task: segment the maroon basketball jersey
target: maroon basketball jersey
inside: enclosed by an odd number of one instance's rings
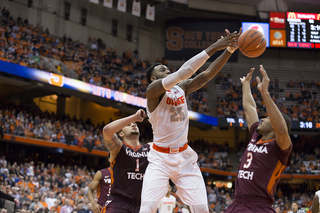
[[[146,168],[148,164],[147,156],[150,150],[150,144],[140,145],[138,147],[134,148],[124,142],[116,158],[111,164],[112,170],[111,169],[112,175],[112,179],[111,194],[115,194],[120,196],[126,198],[130,199],[131,201],[136,200],[140,203],[141,197],[142,183]]]
[[[103,207],[104,205],[105,207],[105,203],[110,192],[111,180],[111,173],[110,168],[100,170],[101,174],[102,172],[102,177],[98,186],[97,189],[98,204]]]
[[[292,142],[288,150],[281,150],[277,143],[275,138],[271,140],[267,141],[261,141],[261,135],[256,132],[256,127],[257,129],[259,122],[252,124],[250,131],[252,136],[250,141],[243,155],[239,166],[238,171],[235,187],[235,196],[240,198],[253,197],[262,198],[271,203],[274,201],[274,194],[277,185],[280,180],[281,175],[289,164],[290,161],[289,158],[292,148]]]

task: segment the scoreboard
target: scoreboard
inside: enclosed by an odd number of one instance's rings
[[[320,14],[310,13],[287,12],[286,15],[287,43],[287,47],[302,48],[320,48]]]
[[[298,48],[315,49],[320,49],[320,14],[314,13],[288,12],[269,12],[270,37],[270,47]]]
[[[219,117],[218,120],[218,127],[247,127],[247,121],[243,118],[224,117]],[[320,121],[314,122],[316,121],[311,122],[297,121],[292,121],[292,130],[320,130]]]

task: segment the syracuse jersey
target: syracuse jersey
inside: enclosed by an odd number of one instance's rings
[[[252,137],[242,157],[238,170],[237,178],[235,186],[235,198],[260,198],[270,203],[274,202],[274,194],[281,175],[289,164],[290,160],[289,158],[292,148],[292,142],[288,150],[281,150],[275,139],[267,141],[261,141],[261,135],[255,131],[259,123],[257,122],[252,125],[250,131]]]
[[[101,206],[103,207],[104,206],[108,196],[110,192],[111,180],[111,175],[110,168],[100,170],[101,174],[102,172],[102,179],[101,179],[99,184],[97,188],[97,193],[98,201],[97,203]]]
[[[150,144],[140,145],[138,147],[134,148],[124,142],[120,150],[115,159],[111,164],[112,170],[112,178],[111,195],[113,194],[129,200],[135,203],[139,203],[141,199],[141,191],[144,174],[148,163],[147,157],[150,150]]]
[[[150,122],[152,126],[154,138],[154,142],[157,146],[174,148],[181,147],[187,142],[187,138],[189,125],[188,111],[186,98],[185,93],[180,87],[176,85],[171,89],[166,91],[162,99],[155,110],[151,114],[147,106],[147,112]]]

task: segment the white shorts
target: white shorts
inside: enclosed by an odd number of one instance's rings
[[[168,191],[169,184],[168,183],[170,178],[177,188],[177,194],[183,202],[188,205],[196,205],[207,204],[207,195],[204,181],[199,167],[197,163],[198,157],[197,153],[193,149],[189,147],[185,150],[176,154],[169,154],[156,151],[151,148],[148,157],[149,162],[144,176],[141,199],[142,202],[149,201],[160,201],[165,196]]]

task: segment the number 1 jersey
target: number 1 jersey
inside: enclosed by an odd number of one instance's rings
[[[142,184],[144,176],[148,163],[147,157],[150,150],[150,145],[148,144],[140,145],[134,148],[124,142],[120,150],[115,159],[111,164],[112,183],[111,188],[111,193],[122,197],[127,199],[135,203],[139,203],[141,200],[141,196]]]
[[[289,156],[292,150],[292,142],[288,149],[282,150],[278,145],[275,138],[267,141],[261,141],[261,135],[255,131],[259,124],[259,122],[252,124],[250,131],[252,137],[243,155],[239,167],[235,187],[235,198],[262,198],[271,203],[274,202],[274,194],[281,175],[290,162]]]
[[[187,102],[184,91],[177,85],[170,89],[166,91],[163,97],[155,110],[151,114],[147,106],[147,112],[150,122],[152,126],[154,138],[154,142],[157,146],[174,148],[181,147],[187,142],[187,138],[189,125],[188,111]]]

